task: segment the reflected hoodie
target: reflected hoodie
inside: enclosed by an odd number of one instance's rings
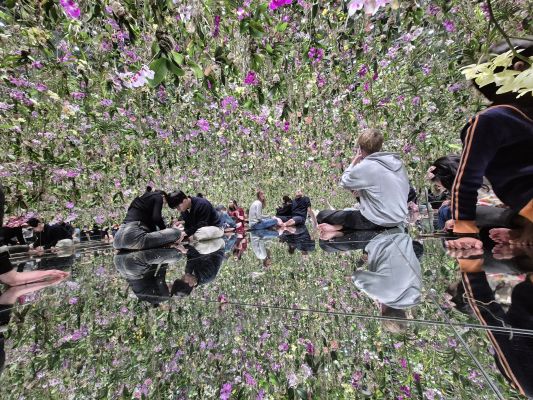
[[[365,249],[368,254],[368,271],[359,270],[351,277],[355,285],[369,296],[392,308],[399,309],[407,309],[420,303],[422,282],[420,263],[415,254],[411,237],[405,233],[390,233],[386,231],[372,239]]]
[[[406,171],[398,154],[386,152],[378,152],[370,155],[354,166],[349,166],[343,174],[340,182],[341,186],[349,190],[357,190],[360,198],[360,210],[362,215],[374,224],[385,227],[393,227],[403,224],[408,214],[407,201],[409,190],[409,183]]]

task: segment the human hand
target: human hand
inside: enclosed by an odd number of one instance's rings
[[[455,220],[451,219],[445,222],[445,230],[452,231],[453,231],[455,224]]]

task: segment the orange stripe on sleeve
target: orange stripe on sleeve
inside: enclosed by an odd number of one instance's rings
[[[531,200],[530,200],[528,204],[520,210],[519,214],[527,219],[531,222],[533,222],[533,199]]]

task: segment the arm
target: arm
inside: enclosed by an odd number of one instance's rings
[[[154,200],[154,204],[152,214],[152,220],[155,226],[156,226],[161,230],[166,228],[162,215],[163,197],[161,196],[156,196]]]
[[[340,186],[346,189],[351,190],[359,190],[366,189],[372,186],[365,175],[367,175],[364,170],[364,164],[359,163],[354,165],[350,165],[345,171],[342,176],[340,182]]]
[[[31,272],[16,272],[14,269],[8,272],[0,275],[0,282],[4,283],[10,286],[15,286],[22,285],[30,283],[37,282],[66,278],[70,273],[58,270],[29,271]]]
[[[482,184],[486,168],[498,150],[503,136],[501,127],[496,118],[486,114],[479,114],[463,129],[463,150],[457,175],[452,188],[451,198],[452,217],[455,221],[454,232],[461,234],[477,234],[479,231],[475,223],[478,191]]]

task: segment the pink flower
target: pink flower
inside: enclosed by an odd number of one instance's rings
[[[454,32],[455,30],[455,25],[453,21],[449,20],[445,20],[443,23],[443,25],[446,31],[449,32]]]
[[[249,71],[246,76],[244,82],[246,84],[251,86],[255,86],[259,84],[259,80],[256,73],[253,71]]]
[[[73,297],[69,299],[69,303],[70,305],[74,305],[77,304],[79,299],[77,297]]]
[[[63,8],[65,12],[70,18],[75,19],[79,19],[81,12],[79,8],[77,3],[72,0],[60,0],[60,3]]]
[[[278,8],[283,6],[292,4],[292,0],[273,0],[269,3],[269,7],[271,10],[275,10]]]
[[[71,209],[74,208],[75,204],[73,202],[69,201],[68,201],[65,206],[67,209]]]
[[[228,301],[228,299],[226,295],[224,294],[220,294],[218,297],[218,301],[221,303],[227,303]]]
[[[205,132],[209,131],[210,127],[210,125],[208,121],[204,119],[199,119],[197,122],[197,126],[203,131]]]

